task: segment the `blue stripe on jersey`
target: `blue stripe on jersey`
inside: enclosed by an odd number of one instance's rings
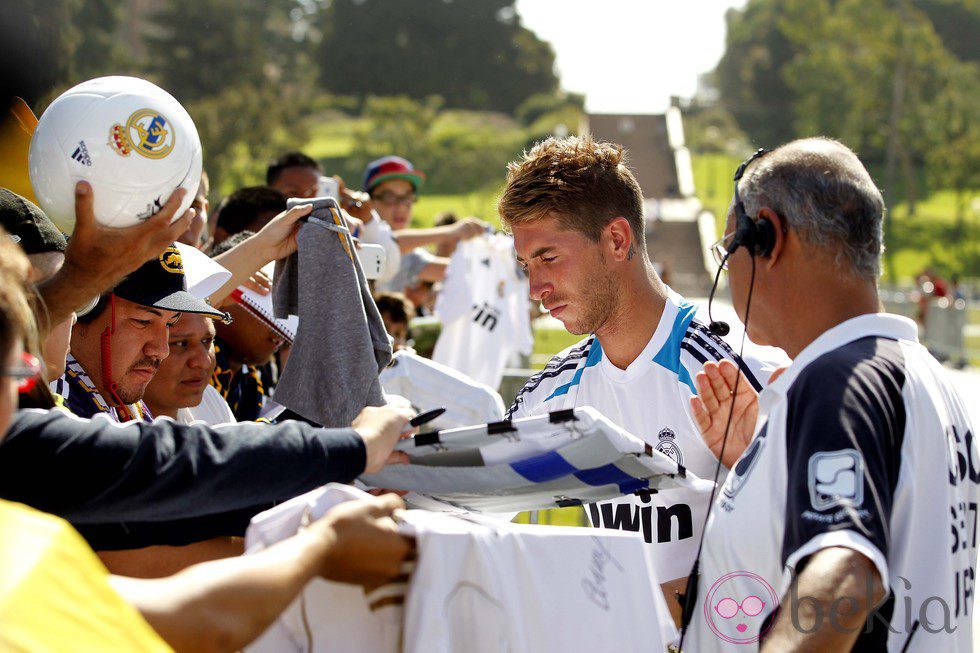
[[[697,309],[696,305],[683,301],[679,306],[670,334],[661,349],[651,360],[678,375],[678,380],[688,386],[693,394],[697,393],[692,379],[686,368],[681,363],[680,359],[681,343],[685,337],[689,326],[694,319]]]
[[[544,401],[548,401],[558,396],[568,393],[570,389],[580,383],[585,369],[593,366],[599,363],[602,358],[602,349],[599,340],[595,339],[584,364],[583,367],[576,371],[571,380],[567,383],[555,389],[551,395],[547,397]]]
[[[581,481],[592,486],[601,486],[611,484],[617,484],[622,494],[628,494],[649,486],[647,480],[635,478],[624,472],[614,464],[609,464],[601,467],[575,472],[574,476]]]
[[[552,451],[520,461],[511,464],[512,469],[530,482],[542,483],[566,476],[578,470],[565,460],[559,453]]]

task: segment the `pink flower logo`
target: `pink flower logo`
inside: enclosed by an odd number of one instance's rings
[[[737,644],[749,644],[757,642],[773,624],[774,620],[767,625],[765,630],[761,629],[767,615],[778,607],[778,598],[772,586],[759,575],[744,571],[738,571],[727,574],[716,581],[709,589],[704,601],[703,609],[706,620],[713,633],[724,641]]]

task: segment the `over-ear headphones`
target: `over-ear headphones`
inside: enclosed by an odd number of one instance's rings
[[[734,177],[734,211],[736,222],[736,229],[731,241],[726,248],[729,255],[733,253],[741,246],[745,246],[751,255],[764,258],[770,255],[775,245],[775,227],[769,219],[765,218],[755,221],[747,213],[739,192],[739,183],[747,167],[755,160],[768,152],[765,148],[761,148],[740,165]]]
[[[730,242],[725,246],[726,254],[717,271],[709,297],[708,308],[711,332],[718,336],[727,336],[731,328],[726,322],[712,319],[711,307],[721,274],[729,257],[740,247],[745,246],[751,256],[765,258],[771,254],[775,245],[775,227],[769,219],[763,218],[755,222],[747,213],[739,192],[739,183],[750,163],[769,152],[764,148],[760,148],[740,165],[734,176],[734,197],[733,208],[736,224],[736,228]]]

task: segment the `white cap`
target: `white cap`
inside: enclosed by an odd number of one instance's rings
[[[175,244],[181,256],[187,288],[189,293],[200,299],[206,299],[225,284],[231,278],[232,273],[217,262],[193,246],[180,243]]]

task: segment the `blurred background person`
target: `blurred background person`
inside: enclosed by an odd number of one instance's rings
[[[401,293],[387,292],[378,292],[373,296],[383,321],[385,329],[393,341],[393,351],[412,348],[409,323],[416,312],[412,302]]]
[[[208,231],[209,221],[209,204],[208,197],[210,190],[210,185],[207,173],[202,171],[201,179],[190,208],[195,209],[195,214],[188,229],[176,241],[193,246],[200,249],[205,249],[209,247],[212,234]]]
[[[323,176],[323,169],[317,161],[301,152],[295,151],[283,154],[269,165],[266,172],[266,186],[280,192],[287,198],[310,198],[317,197],[321,177]]]
[[[213,244],[215,248],[228,238],[244,231],[257,232],[277,215],[286,210],[286,196],[280,191],[264,186],[253,186],[237,190],[222,201],[217,211]]]
[[[362,188],[370,197],[370,205],[392,228],[402,255],[398,273],[390,279],[376,284],[378,290],[400,292],[420,281],[438,282],[444,279],[449,258],[437,256],[426,250],[423,246],[447,243],[454,244],[460,240],[474,237],[486,231],[488,225],[475,218],[468,218],[450,225],[425,229],[411,229],[412,210],[425,179],[424,173],[415,169],[407,159],[392,155],[370,162],[365,169]]]

